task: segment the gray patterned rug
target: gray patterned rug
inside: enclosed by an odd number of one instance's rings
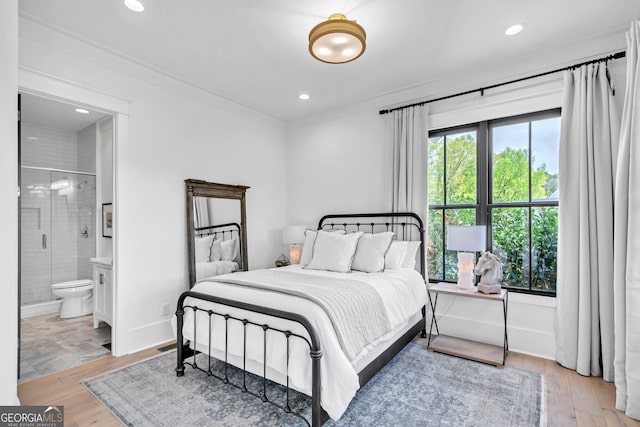
[[[421,345],[411,343],[358,392],[339,422],[328,421],[325,426],[507,426],[546,426],[546,395],[543,375],[508,367],[502,369],[428,351]],[[306,425],[302,421],[236,389],[187,366],[184,377],[178,378],[175,374],[175,352],[170,352],[83,382],[86,387],[126,425],[145,426],[289,426]],[[296,393],[292,398],[292,408],[308,415],[310,401],[306,396]],[[284,402],[283,390],[275,384],[267,384],[269,400]],[[250,377],[247,388],[260,392],[263,381]],[[242,383],[238,372],[234,372],[232,381]],[[204,366],[206,356],[200,355],[199,365]],[[221,363],[213,371],[221,369]]]

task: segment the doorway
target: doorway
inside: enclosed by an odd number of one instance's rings
[[[95,322],[93,316],[96,289],[94,277],[96,262],[102,268],[113,256],[113,246],[110,237],[105,237],[102,228],[102,204],[113,203],[113,117],[110,113],[62,100],[21,92],[20,150],[19,163],[20,179],[19,292],[20,296],[19,381],[22,382],[88,362],[111,353],[111,325],[104,320]]]

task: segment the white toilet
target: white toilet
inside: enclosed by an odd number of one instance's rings
[[[87,315],[92,313],[93,305],[92,292],[93,288],[93,284],[92,280],[86,279],[57,283],[52,285],[52,292],[54,296],[62,298],[62,305],[60,313],[60,318],[70,318]]]

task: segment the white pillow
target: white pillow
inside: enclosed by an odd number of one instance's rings
[[[395,269],[402,268],[415,269],[416,263],[416,255],[420,245],[420,241],[393,241],[385,257],[385,269]]]
[[[358,232],[346,234],[342,234],[333,232],[318,231],[317,236],[314,243],[312,261],[304,268],[320,270],[326,270],[345,273],[350,271],[353,258],[357,247],[358,241],[364,233]]]
[[[210,261],[210,252],[214,236],[210,235],[211,236],[199,237],[195,237],[195,262],[197,263]]]
[[[394,233],[392,232],[383,232],[375,234],[366,233],[359,239],[351,267],[351,269],[370,273],[380,272],[384,270],[385,266],[385,255],[389,249]]]
[[[420,246],[420,241],[406,241],[406,248],[404,257],[402,265],[402,268],[415,269],[416,265],[416,257],[418,250]]]
[[[214,262],[215,261],[220,261],[221,259],[222,253],[222,249],[221,240],[214,240],[212,246],[211,245],[210,261]]]
[[[237,238],[234,238],[227,240],[221,242],[221,253],[220,260],[225,261],[234,261],[238,254],[238,249]]]
[[[401,268],[403,263],[406,250],[406,245],[404,245],[402,241],[393,241],[390,246],[385,256],[385,269],[397,269]]]
[[[305,240],[303,245],[302,252],[299,263],[302,266],[308,265],[311,261],[313,254],[313,249],[317,234],[316,230],[307,229],[305,232]],[[340,234],[345,234],[345,230],[339,229],[334,230],[327,231],[332,232]]]

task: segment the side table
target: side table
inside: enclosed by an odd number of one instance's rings
[[[502,289],[498,294],[486,294],[478,292],[476,288],[468,290],[459,288],[453,283],[437,283],[428,288],[429,298],[432,313],[432,317],[429,331],[427,348],[432,351],[444,353],[501,367],[504,365],[508,349],[507,320],[508,298],[508,290]],[[436,315],[436,309],[439,294],[445,294],[502,302],[504,319],[504,338],[503,345],[499,346],[441,334],[439,333]],[[438,335],[431,339],[434,326]],[[431,300],[434,293],[435,298]]]

